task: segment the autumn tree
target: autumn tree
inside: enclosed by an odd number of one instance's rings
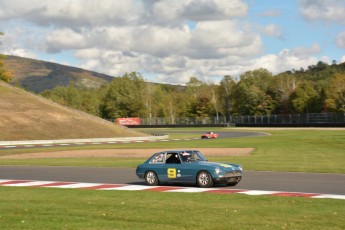
[[[297,82],[296,78],[293,74],[289,73],[284,73],[279,75],[278,75],[273,78],[270,85],[269,86],[268,93],[272,98],[275,104],[275,108],[274,112],[277,114],[284,114],[291,113],[290,98],[291,94],[295,91],[297,86]]]
[[[4,55],[0,55],[0,80],[2,80],[6,82],[10,82],[12,78],[11,74],[5,69],[3,62],[3,60],[5,57]],[[0,32],[0,36],[4,35],[2,34],[4,33]],[[1,46],[1,41],[0,44]]]

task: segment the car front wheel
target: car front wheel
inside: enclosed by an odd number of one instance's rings
[[[197,183],[199,187],[206,188],[213,186],[213,179],[210,174],[206,171],[202,171],[198,173],[197,178]]]
[[[145,175],[145,180],[147,185],[154,186],[159,184],[159,181],[157,176],[155,172],[151,171],[148,171]]]

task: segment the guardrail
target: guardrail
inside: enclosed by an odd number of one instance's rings
[[[179,117],[172,121],[163,117],[141,118],[141,125],[128,125],[127,128],[163,128],[186,127],[217,127],[240,126],[285,127],[345,127],[345,113],[309,113],[307,114],[288,114],[266,115],[247,115],[231,116],[227,118],[223,116],[202,118],[190,117]]]

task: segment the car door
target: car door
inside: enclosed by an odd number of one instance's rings
[[[180,182],[193,183],[197,180],[196,179],[197,167],[195,166],[195,162],[186,161],[186,156],[187,158],[189,153],[185,152],[183,153],[179,153],[179,156],[181,160],[181,163],[178,170],[177,171],[177,175],[179,179]],[[187,154],[185,155],[182,154]]]
[[[163,181],[172,182],[180,182],[180,173],[179,175],[181,165],[181,161],[179,157],[178,152],[168,152],[167,154],[166,152],[165,170],[164,174],[165,174],[162,178],[165,180]]]

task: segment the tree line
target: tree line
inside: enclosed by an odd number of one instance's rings
[[[12,78],[11,74],[7,71],[6,70],[4,67],[3,63],[3,59],[5,56],[0,54],[0,80],[7,82],[10,82]],[[0,32],[0,36],[4,35],[2,34],[4,33]],[[0,40],[0,44],[1,46],[1,42]]]
[[[207,83],[201,81],[192,76],[185,86],[152,83],[147,81],[137,72],[127,73],[120,77],[115,77],[110,83],[99,88],[84,88],[72,83],[68,86],[60,86],[42,93],[43,96],[61,104],[75,108],[106,119],[115,119],[121,117],[140,117],[145,118],[164,117],[172,123],[179,117],[194,117],[203,118],[223,116],[227,118],[238,115],[261,115],[307,113],[336,112],[345,112],[345,63],[339,64],[334,63],[330,65],[319,61],[316,65],[310,66],[306,69],[294,70],[275,75],[264,69],[258,69],[244,73],[237,79],[231,76],[224,76],[219,84]]]

